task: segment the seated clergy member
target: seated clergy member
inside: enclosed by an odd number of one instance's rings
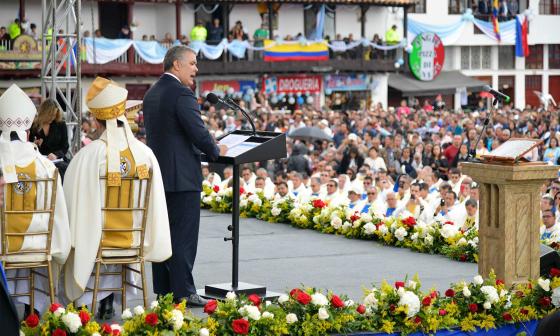
[[[12,85],[0,98],[0,162],[6,183],[15,183],[6,187],[14,189],[6,193],[5,211],[18,210],[30,211],[44,209],[45,199],[49,200],[56,195],[51,195],[51,186],[44,183],[30,184],[23,180],[30,179],[52,178],[57,175],[57,190],[52,232],[51,251],[53,266],[53,282],[57,283],[56,279],[69,254],[70,248],[70,234],[66,204],[60,177],[53,163],[48,159],[40,154],[35,144],[28,141],[28,131],[36,113],[36,109],[33,103],[25,93],[16,85]],[[48,230],[49,220],[49,214],[7,214],[7,231],[13,233],[21,233],[44,232]],[[47,238],[43,235],[19,237],[9,237],[7,241],[9,252],[39,250],[46,250]],[[42,313],[50,303],[50,298],[39,291],[35,291],[35,309]],[[12,294],[29,292],[27,281],[10,281],[8,285]],[[35,287],[48,293],[49,285],[47,279],[42,276],[34,276]],[[8,270],[8,278],[28,274],[29,270]],[[17,300],[28,305],[30,298],[23,296]],[[47,274],[47,269],[39,269],[42,274]],[[22,122],[8,122],[8,120],[21,120]]]
[[[560,242],[560,225],[556,223],[556,217],[553,211],[549,209],[542,211],[542,220],[543,224],[540,228],[541,237],[539,238],[542,240],[547,240],[550,242]]]
[[[91,293],[82,296],[86,287],[93,288],[93,279],[90,279],[98,250],[103,227],[125,229],[138,228],[141,224],[141,217],[137,212],[133,215],[132,211],[102,212],[105,195],[109,195],[110,207],[122,207],[123,202],[127,206],[130,189],[137,195],[138,185],[130,186],[131,181],[121,181],[121,177],[132,177],[147,178],[152,169],[152,180],[149,194],[144,245],[144,256],[146,261],[161,262],[171,257],[171,242],[166,202],[160,169],[157,161],[151,150],[133,136],[124,113],[128,91],[109,80],[99,77],[94,80],[87,94],[86,103],[96,120],[97,127],[104,129],[101,137],[80,150],[69,164],[65,177],[64,190],[66,197],[72,201],[67,204],[72,235],[72,250],[65,268],[65,287],[67,299],[74,300],[80,298],[77,304],[91,304]],[[138,244],[140,236],[120,232],[106,233],[103,238],[105,247],[129,248]],[[111,317],[113,313],[112,304],[113,295],[108,292],[99,292],[97,299],[108,298],[100,304],[98,312],[101,318]],[[99,288],[118,288],[120,284],[120,276],[103,276],[100,282]],[[119,196],[111,195],[120,195],[127,201],[119,202]],[[107,183],[99,178],[107,176]],[[109,270],[101,268],[105,272]]]

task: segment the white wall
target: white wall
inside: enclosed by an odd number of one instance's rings
[[[275,35],[278,35],[283,38],[287,35],[295,36],[299,33],[304,33],[304,10],[302,5],[296,4],[286,4],[281,7],[279,11],[278,26],[278,31],[275,31]]]
[[[83,23],[82,28],[82,32],[89,31],[93,36],[94,31],[99,28],[99,20],[98,3],[89,1],[82,1],[81,23]],[[92,19],[92,10],[93,12],[93,22]]]
[[[376,74],[372,76],[372,82],[376,82],[377,86],[374,88],[372,88],[371,95],[372,106],[374,106],[378,103],[382,104],[384,108],[387,108],[388,100],[388,74]]]
[[[236,21],[241,21],[243,25],[244,29],[249,36],[251,40],[256,29],[258,29],[261,25],[262,21],[260,16],[257,10],[257,4],[235,4],[230,14],[228,31],[232,29]]]
[[[360,38],[361,32],[361,24],[359,20],[360,12],[360,6],[344,6],[340,5],[336,7],[335,22],[335,28],[336,34],[341,34],[343,38],[347,36],[352,33],[355,39]]]
[[[181,17],[181,26],[182,34],[187,35],[185,36],[190,36],[190,32],[194,26],[195,22],[194,23],[195,18],[194,5],[190,4],[183,4],[182,8]]]
[[[366,13],[366,21],[365,25],[366,37],[367,39],[372,40],[373,36],[377,33],[383,40],[386,31],[389,26],[388,24],[389,20],[388,16],[390,12],[388,8],[379,6],[380,7],[375,6],[370,8]],[[400,32],[402,35],[402,27],[401,28]],[[401,22],[401,24],[396,26],[402,26]]]

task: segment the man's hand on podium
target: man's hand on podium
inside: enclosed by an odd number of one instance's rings
[[[218,145],[218,146],[220,150],[220,156],[224,156],[227,152],[228,148],[227,145],[219,144]]]

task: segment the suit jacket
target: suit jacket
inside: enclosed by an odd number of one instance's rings
[[[200,152],[205,153],[211,161],[217,159],[219,155],[219,149],[202,120],[197,101],[192,91],[171,75],[165,74],[148,90],[144,98],[143,107],[147,144],[152,150],[160,164],[165,192],[196,191],[201,191],[202,179]]]
[[[4,281],[0,273],[0,325],[2,329],[2,335],[11,336],[19,336],[19,331],[20,325],[18,316],[17,311],[11,299],[9,291],[6,287]],[[0,272],[3,272],[2,267],[0,263]]]

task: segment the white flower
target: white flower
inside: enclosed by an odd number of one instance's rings
[[[504,289],[503,288],[500,292],[500,297],[503,297],[507,295],[508,293],[508,291]]]
[[[554,289],[551,297],[552,303],[556,308],[560,307],[560,287],[558,287]]]
[[[61,319],[62,319],[63,323],[67,326],[70,332],[75,333],[79,330],[78,329],[82,326],[81,320],[78,314],[70,312],[64,315],[63,315]]]
[[[111,324],[110,326],[111,330],[119,330],[117,331],[122,332],[122,327],[118,324]]]
[[[305,222],[307,221],[307,217],[303,214],[302,214],[299,219],[301,222]]]
[[[99,333],[95,332],[90,335],[92,336],[101,336]],[[21,333],[20,336],[23,336]]]
[[[319,309],[318,314],[318,318],[321,320],[325,320],[329,318],[329,315],[327,310],[323,307]]]
[[[403,287],[399,287],[397,291],[397,294],[400,296],[398,297],[402,297],[405,293],[405,288]]]
[[[267,311],[266,311],[262,313],[262,318],[265,319],[272,319],[274,318],[274,314],[271,313]]]
[[[155,309],[159,306],[159,305],[158,301],[152,301],[150,305],[150,309],[154,310]]]
[[[456,235],[457,235],[459,228],[454,225],[448,224],[444,224],[442,228],[440,230],[442,237],[446,238],[450,238],[455,236]]]
[[[64,308],[60,307],[54,312],[55,317],[59,317],[66,312]]]
[[[482,286],[481,288],[481,292],[485,294],[486,300],[490,302],[491,303],[495,303],[499,301],[499,296],[496,288],[492,286]]]
[[[319,306],[325,306],[329,304],[329,302],[326,296],[321,293],[313,293],[315,294],[311,295],[312,300],[312,304]]]
[[[475,248],[479,245],[478,244],[474,239],[472,240],[468,240],[468,244],[473,247]]]
[[[212,197],[210,196],[206,196],[203,198],[203,202],[206,204],[210,204],[212,201]]]
[[[478,275],[476,276],[475,276],[473,280],[476,285],[482,285],[484,281],[482,277],[483,276]]]
[[[365,233],[369,235],[371,235],[376,231],[376,227],[373,223],[369,222],[365,224],[363,228]]]
[[[388,229],[386,225],[385,224],[381,224],[383,225],[380,225],[378,229],[381,233],[382,234],[384,235],[388,233]]]
[[[487,301],[485,303],[484,301],[483,308],[487,310],[491,309],[491,303]]]
[[[286,321],[289,325],[290,324],[297,322],[298,320],[297,316],[293,313],[290,313],[286,315]]]
[[[278,303],[282,304],[289,301],[289,296],[285,294],[282,294],[278,299]]]
[[[247,207],[248,203],[249,202],[245,199],[241,199],[243,200],[240,200],[240,207]]]
[[[424,239],[425,243],[430,246],[433,244],[433,237],[429,234],[427,234]]]
[[[375,298],[375,293],[369,293],[364,299],[363,303],[367,306],[372,307],[375,309],[377,309],[378,303],[378,301],[376,297]]]
[[[130,309],[126,308],[128,309],[125,309],[122,313],[121,317],[124,321],[125,320],[132,318],[133,315],[132,314],[130,310]]]
[[[273,216],[277,216],[280,215],[281,211],[282,210],[276,207],[274,207],[271,209],[271,213]]]
[[[226,295],[226,300],[235,300],[237,297],[235,293],[236,292],[228,292]]]
[[[342,219],[337,216],[335,216],[331,218],[331,226],[336,229],[337,229],[341,228],[342,224]]]
[[[313,222],[316,224],[318,224],[320,220],[320,217],[321,216],[317,215],[313,217]]]
[[[468,298],[469,297],[471,296],[471,292],[467,286],[464,286],[462,291],[464,296]]]
[[[255,201],[260,198],[255,194],[253,194],[246,199],[251,202],[255,202]]]
[[[408,232],[403,227],[399,227],[395,232],[394,234],[396,238],[400,241],[403,241],[404,239],[408,234]]]
[[[371,222],[373,219],[371,215],[367,213],[363,214],[361,214],[361,220],[364,222]]]
[[[211,184],[208,180],[204,180],[202,183],[203,186],[207,186],[207,187],[211,186]]]
[[[417,240],[419,236],[418,232],[416,232],[411,236],[411,240],[413,241],[417,241]]]
[[[260,207],[262,204],[262,200],[259,198],[258,198],[252,203],[258,207]]]
[[[466,245],[468,244],[467,240],[463,237],[457,242],[457,245],[462,246],[462,245]]]
[[[408,287],[412,289],[416,289],[417,284],[416,282],[412,280],[408,280],[407,284],[407,288]]]
[[[243,315],[248,317],[253,320],[258,320],[261,318],[261,314],[258,307],[250,305],[245,305],[239,309],[239,313]]]
[[[273,303],[271,301],[267,300],[265,302],[265,307],[267,307],[271,305]]]
[[[550,280],[548,279],[544,280],[543,278],[539,278],[538,281],[538,285],[545,291],[550,291]]]
[[[206,328],[201,328],[199,331],[199,336],[209,336],[210,334],[208,329]]]
[[[179,310],[175,309],[171,311],[172,315],[171,320],[173,323],[173,329],[176,330],[180,330],[184,323],[184,318],[183,313]]]
[[[405,291],[403,295],[401,297],[398,304],[401,306],[407,306],[408,308],[408,312],[407,316],[412,317],[416,315],[420,310],[420,301],[417,295],[412,292],[408,291]]]
[[[345,230],[350,229],[348,228],[352,227],[352,224],[349,222],[347,221],[346,220],[342,226],[342,229]]]
[[[24,332],[21,330],[20,331],[19,335],[21,336],[25,336]]]
[[[350,300],[345,301],[344,303],[345,307],[350,307],[354,305],[355,304],[354,301],[349,299]]]
[[[220,201],[221,203],[222,197],[220,196],[216,196],[215,199],[215,201],[219,203]]]
[[[136,306],[133,310],[135,315],[142,315],[144,312],[144,308],[141,306],[140,305]]]

